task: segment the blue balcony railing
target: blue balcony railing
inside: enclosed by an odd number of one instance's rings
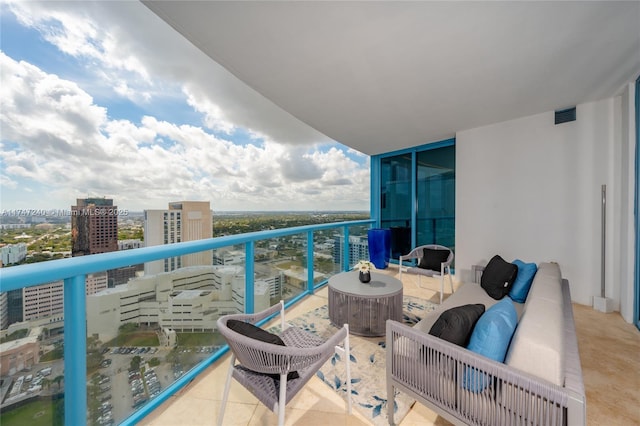
[[[128,266],[232,246],[244,245],[245,259],[245,312],[254,312],[254,270],[256,242],[299,234],[306,235],[306,260],[307,282],[305,290],[286,302],[288,306],[313,293],[327,281],[314,282],[314,234],[323,231],[337,230],[341,232],[342,249],[339,270],[347,271],[359,259],[350,249],[350,228],[365,230],[374,224],[374,219],[304,226],[227,236],[202,240],[57,260],[0,269],[0,291],[6,292],[60,280],[64,280],[64,424],[70,426],[87,424],[87,338],[85,280],[87,275]],[[119,424],[133,425],[157,408],[167,399],[191,381],[224,354],[225,348],[202,361],[170,385],[159,395],[138,409]]]

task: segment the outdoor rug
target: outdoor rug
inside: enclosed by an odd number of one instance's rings
[[[387,404],[385,351],[386,343],[384,336],[370,338],[350,335],[352,396],[353,407],[359,411],[375,425],[388,425]],[[337,328],[329,324],[328,309],[326,305],[287,322],[323,337],[328,337],[336,332]],[[321,369],[316,375],[331,388],[346,398],[346,383],[345,364],[336,353]],[[403,305],[403,323],[413,325],[439,305],[416,297],[404,296]],[[396,394],[394,419],[397,425],[405,417],[415,400],[400,391]]]

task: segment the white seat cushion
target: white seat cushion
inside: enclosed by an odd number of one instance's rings
[[[526,300],[524,310],[526,311],[531,300],[539,298],[554,302],[560,305],[563,299],[561,283],[562,281],[558,264],[552,263],[541,263],[535,276],[533,282]]]
[[[561,303],[540,298],[536,298],[527,301],[526,310],[517,327],[513,337],[505,360],[505,364],[549,381],[560,386],[564,386],[564,323]]]

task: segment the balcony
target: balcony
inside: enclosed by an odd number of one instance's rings
[[[635,409],[638,398],[637,384],[640,377],[637,354],[640,349],[640,338],[634,326],[625,322],[618,313],[604,314],[584,305],[573,304],[587,397],[587,425],[618,424],[631,424],[638,421],[638,415]],[[197,379],[183,390],[170,398],[139,423],[148,426],[213,424],[218,413],[228,365],[228,356],[224,356],[220,361],[201,373]],[[355,408],[351,416],[345,413],[344,401],[333,392],[318,378],[313,378],[307,386],[286,408],[287,424],[304,425],[332,424],[337,425],[368,425],[373,424]],[[225,424],[244,425],[277,425],[277,415],[268,410],[238,384],[232,382],[231,391],[226,411]],[[446,425],[450,423],[417,402],[401,422],[400,426],[417,425]],[[439,282],[433,278],[423,278],[422,285],[428,289],[418,288],[416,276],[402,275],[405,294],[436,301]],[[293,318],[327,303],[327,289],[323,288],[303,300],[287,313],[287,318]],[[398,271],[394,264],[387,269],[379,272],[396,275]],[[634,394],[629,396],[629,390],[633,390]],[[606,351],[602,348],[606,340]]]
[[[102,371],[88,368],[88,352],[95,344],[95,335],[88,329],[87,302],[85,279],[88,275],[117,268],[201,252],[211,253],[217,250],[230,248],[243,253],[234,260],[242,259],[243,264],[235,267],[241,285],[233,288],[233,303],[250,313],[260,306],[281,298],[290,306],[313,294],[324,285],[331,274],[347,270],[361,258],[352,254],[350,239],[364,235],[374,220],[365,220],[307,226],[228,236],[218,238],[73,258],[0,269],[3,292],[35,286],[64,279],[64,361],[45,382],[51,387],[51,379],[55,377],[60,396],[64,394],[64,425],[101,424],[95,419],[96,402],[111,404],[105,397],[115,392],[99,392],[97,396],[90,388],[94,385],[106,389],[108,381],[93,383],[91,376],[97,372],[102,378]],[[147,415],[223,356],[226,349],[220,345],[212,345],[200,351],[196,361],[184,365],[175,380],[164,381],[161,394],[148,401],[134,401],[135,410],[131,411],[131,403],[117,415],[114,406],[114,419],[117,423],[134,424]],[[264,294],[265,283],[257,284],[261,276],[268,275],[274,263],[290,265],[295,272],[280,281],[278,294]],[[32,368],[33,360],[23,364],[16,360],[11,375],[13,379],[25,378],[30,374],[19,370]],[[22,402],[37,398],[38,390],[27,391],[27,385],[16,390],[16,398]],[[136,300],[139,304],[150,301],[148,291],[141,291]],[[105,345],[99,348],[103,355],[115,354],[114,347]],[[323,241],[325,249],[332,253],[319,256],[315,249]],[[270,252],[271,256],[267,259],[264,254],[268,250],[263,247],[281,247]],[[3,388],[4,405],[10,401],[7,389]],[[201,308],[201,314],[211,316],[211,308]],[[262,284],[261,300],[256,301],[257,289]],[[167,310],[158,306],[156,311],[157,317]],[[203,287],[200,292],[203,297],[211,294]],[[333,249],[327,249],[327,241],[333,241]],[[104,424],[111,423],[110,419],[101,419]],[[177,302],[170,305],[176,310]],[[55,420],[56,414],[49,414]],[[121,370],[128,365],[120,365]]]
[[[300,291],[287,297],[287,319],[294,318],[327,303],[326,278],[319,280],[313,274],[316,258],[313,241],[320,235],[327,232],[341,237],[342,255],[336,264],[335,271],[348,270],[358,259],[349,255],[349,236],[364,235],[373,221],[363,221],[309,226],[225,237],[207,240],[53,261],[4,269],[0,271],[4,291],[33,286],[54,280],[63,279],[65,292],[64,333],[64,425],[95,424],[95,420],[87,420],[92,411],[92,396],[87,387],[87,340],[84,278],[87,274],[128,265],[203,251],[242,246],[246,257],[245,306],[247,311],[254,309],[255,246],[267,241],[293,236],[305,236],[307,281]],[[575,304],[574,309],[588,400],[588,424],[620,424],[637,422],[637,415],[632,407],[638,406],[637,384],[639,377],[637,354],[640,349],[640,340],[634,326],[623,321],[619,314],[604,314],[582,305]],[[224,348],[207,355],[163,389],[159,395],[132,410],[128,404],[126,414],[114,419],[116,424],[175,425],[211,424],[218,412],[228,364],[228,355]],[[314,378],[307,386],[287,407],[287,424],[370,424],[370,420],[356,409],[348,416],[344,410],[344,400],[331,390],[319,378]],[[278,418],[235,382],[232,386],[225,424],[276,424]],[[405,425],[447,424],[443,419],[419,404],[415,404],[400,424]],[[415,278],[405,274],[402,279],[406,295],[436,300],[438,284],[427,280],[420,289]],[[397,275],[397,265],[392,265],[382,273]],[[60,424],[53,418],[49,424]],[[128,401],[124,395],[119,396],[124,401]],[[602,349],[606,340],[606,352]]]

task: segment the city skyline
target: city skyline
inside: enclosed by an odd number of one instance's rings
[[[210,200],[212,211],[322,211],[331,205],[331,210],[369,210],[369,157],[327,138],[282,110],[252,90],[181,37],[139,2],[5,2],[0,4],[2,35],[0,94],[3,100],[0,164],[1,209],[69,209],[69,199],[101,197],[117,199],[119,207],[131,211],[162,208],[169,199]]]

